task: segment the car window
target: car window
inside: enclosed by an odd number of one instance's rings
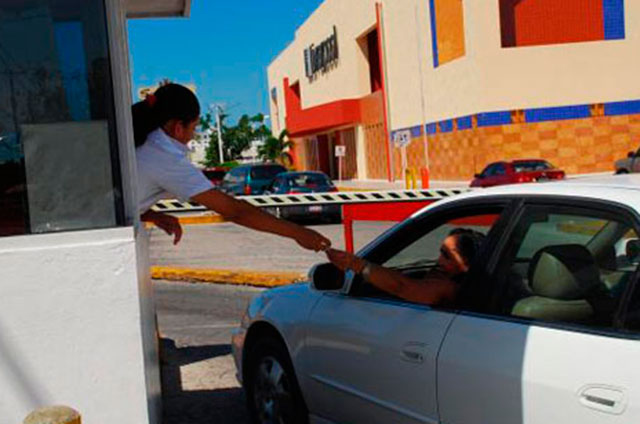
[[[494,175],[495,171],[495,164],[489,164],[484,170],[481,175],[485,177],[491,176]]]
[[[280,173],[287,172],[285,168],[281,166],[260,166],[251,168],[250,174],[252,179],[263,180],[268,180],[272,179]]]
[[[554,168],[549,162],[543,161],[529,161],[525,162],[518,162],[513,164],[514,170],[516,172],[531,172],[548,170]]]
[[[500,313],[522,319],[573,324],[599,328],[611,326],[621,298],[638,265],[638,255],[634,248],[638,236],[632,224],[619,215],[586,209],[582,210],[574,208],[549,212],[550,206],[531,206],[526,209],[507,246],[497,274],[502,280],[502,291],[497,305]]]
[[[321,174],[298,174],[289,178],[289,185],[294,188],[304,188],[323,187],[327,187],[332,185],[331,181],[325,176]]]
[[[506,168],[504,164],[496,164],[494,170],[494,174],[498,176],[506,175]]]
[[[483,206],[469,210],[455,210],[450,212],[445,216],[436,217],[427,216],[408,223],[389,235],[386,240],[367,255],[367,259],[384,267],[398,271],[419,281],[431,277],[436,273],[442,273],[440,258],[443,248],[443,243],[454,231],[472,232],[479,242],[478,250],[484,245],[484,238],[497,222],[504,206]],[[374,286],[358,277],[354,284],[353,294],[357,296],[392,299],[396,299],[394,295],[375,288]],[[452,276],[452,280],[461,281],[467,278],[467,274]],[[470,258],[470,262],[475,263],[475,258]]]

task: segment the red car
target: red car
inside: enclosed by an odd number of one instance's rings
[[[491,163],[485,168],[481,174],[476,174],[474,179],[471,183],[470,187],[488,187],[500,185],[556,180],[565,179],[565,172],[556,168],[547,161],[539,159],[523,159],[509,162],[505,161]]]
[[[207,179],[209,179],[216,187],[220,185],[224,177],[230,168],[226,167],[213,167],[209,168],[204,168],[203,172]]]

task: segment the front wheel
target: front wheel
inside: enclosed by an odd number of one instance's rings
[[[628,170],[624,169],[620,169],[616,171],[616,175],[621,175],[628,174],[629,172]]]
[[[247,371],[245,387],[247,404],[253,422],[257,424],[308,424],[308,412],[300,391],[290,359],[286,349],[281,342],[271,337],[267,337],[257,341],[251,350]]]

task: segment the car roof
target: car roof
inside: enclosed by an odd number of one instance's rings
[[[520,159],[512,160],[511,163],[515,164],[519,163],[536,162],[547,162],[547,160],[538,158],[532,158],[528,159]]]
[[[242,164],[237,166],[236,168],[242,168],[261,167],[280,167],[284,168],[284,166],[280,164],[276,163],[249,163],[247,164]]]
[[[290,172],[285,172],[278,175],[281,176],[286,176],[309,175],[314,175],[328,177],[325,173],[317,171],[288,171]]]
[[[473,189],[460,195],[435,203],[434,206],[440,205],[465,199],[481,199],[486,197],[503,196],[542,196],[575,197],[594,200],[602,200],[627,205],[640,212],[640,174],[627,174],[625,175],[613,175],[571,178],[557,182],[550,182],[504,185],[482,189]]]

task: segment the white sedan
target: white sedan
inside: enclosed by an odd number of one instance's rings
[[[359,253],[369,261],[419,278],[435,266],[442,241],[453,228],[470,228],[487,234],[483,246],[463,281],[455,304],[445,308],[411,303],[377,289],[358,275],[344,274],[328,263],[314,267],[310,282],[264,292],[250,304],[232,343],[239,379],[243,382],[251,415],[257,423],[358,423],[531,424],[568,423],[592,424],[640,422],[640,294],[637,270],[640,262],[640,176],[629,175],[534,185],[507,186],[473,192],[431,205],[380,237]]]

